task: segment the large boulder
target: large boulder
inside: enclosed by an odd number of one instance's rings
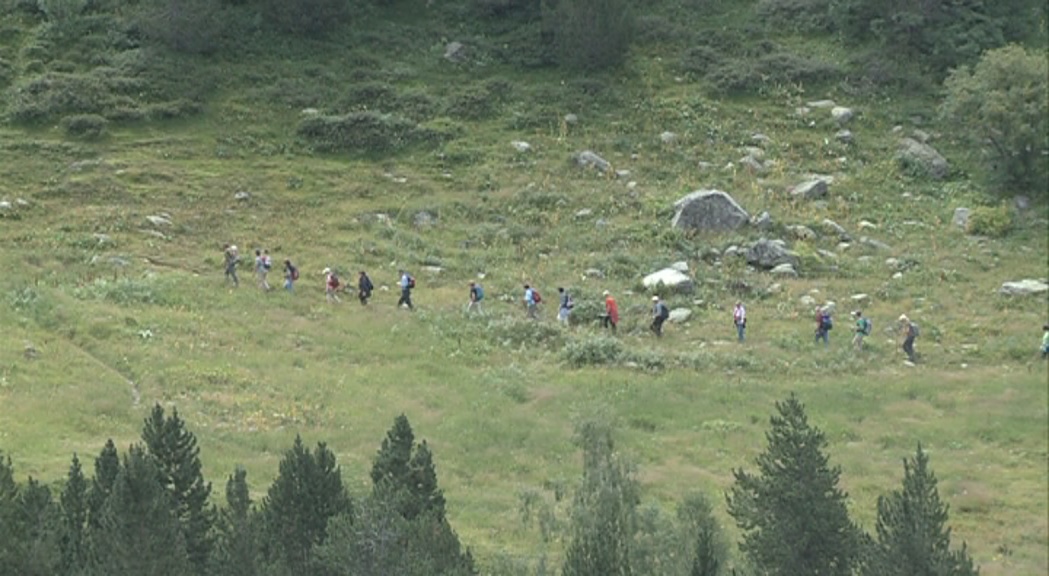
[[[786,248],[782,242],[772,241],[762,238],[749,247],[746,253],[746,259],[749,264],[765,269],[770,270],[782,264],[789,264],[796,269],[799,263],[798,256]]]
[[[999,291],[1000,294],[1011,296],[1025,296],[1046,293],[1049,289],[1049,284],[1043,281],[1031,279],[1026,279],[1018,281],[1004,282]]]
[[[902,138],[899,143],[899,147],[896,158],[902,167],[907,170],[930,176],[936,179],[943,179],[948,175],[949,169],[948,161],[934,148],[928,144],[911,138]]]
[[[611,165],[609,162],[592,151],[588,150],[584,150],[576,155],[574,159],[577,165],[584,168],[594,168],[600,172],[605,173],[611,169]]]
[[[828,193],[828,182],[824,179],[815,178],[801,183],[791,188],[790,192],[793,197],[808,200],[812,200],[825,198]]]
[[[675,207],[676,212],[672,221],[672,226],[686,230],[707,231],[721,231],[734,230],[749,222],[750,216],[732,197],[723,191],[715,190],[700,190],[687,195],[676,202]]]
[[[690,292],[693,288],[693,281],[689,276],[673,268],[666,268],[648,275],[642,281],[644,287],[649,290],[653,290],[658,289],[662,286],[671,291],[682,292]]]
[[[955,209],[952,218],[952,224],[964,230],[967,229],[971,213],[971,209],[964,207],[959,207]]]
[[[672,323],[682,323],[687,322],[692,314],[691,310],[686,308],[676,308],[672,310],[671,309],[668,321]]]

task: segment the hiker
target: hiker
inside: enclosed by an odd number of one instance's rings
[[[669,317],[669,310],[665,303],[661,299],[658,295],[652,297],[653,307],[653,321],[650,328],[655,334],[657,338],[661,338],[663,334],[662,329],[664,323]]]
[[[574,302],[569,292],[568,292],[562,287],[558,287],[559,297],[559,302],[558,321],[568,327],[571,312],[574,307]]]
[[[603,293],[605,300],[605,313],[601,316],[602,322],[604,328],[611,328],[612,332],[615,333],[619,318],[617,302],[616,301],[609,291],[605,290]]]
[[[366,305],[374,289],[374,285],[364,270],[359,272],[358,291],[358,298],[361,304],[362,305]]]
[[[259,287],[268,292],[271,288],[267,280],[267,275],[272,266],[272,264],[269,258],[268,250],[264,256],[262,251],[256,248],[255,253],[255,271],[258,281]]]
[[[822,339],[824,341],[825,347],[829,346],[829,332],[833,327],[833,322],[830,312],[824,307],[816,307],[816,320],[815,341],[818,342]]]
[[[524,298],[523,296],[524,304],[526,309],[527,317],[534,320],[538,318],[537,313],[538,311],[537,306],[540,300],[537,296],[538,295],[537,291],[533,289],[527,283],[524,286]]]
[[[483,315],[483,311],[481,306],[481,302],[484,297],[484,291],[480,284],[472,281],[469,284],[469,301],[466,308],[465,313],[469,314],[475,310],[479,313]]]
[[[294,292],[294,282],[298,280],[299,276],[299,270],[292,264],[290,260],[284,260],[284,288],[289,292]]]
[[[858,351],[862,350],[864,338],[870,335],[872,330],[872,324],[870,320],[864,316],[860,310],[855,310],[852,314],[855,320],[854,329],[854,337],[852,342],[854,347]]]
[[[415,285],[415,280],[407,271],[401,270],[399,283],[401,290],[401,295],[396,306],[400,307],[406,305],[409,310],[413,310],[413,305],[411,299],[411,291]]]
[[[1041,349],[1041,357],[1043,360],[1049,358],[1049,324],[1045,324],[1043,327],[1043,335]]]
[[[340,287],[340,281],[336,273],[330,268],[325,268],[322,273],[325,275],[325,285],[326,301],[329,303],[336,303],[341,301],[338,296],[337,293]]]
[[[733,318],[734,324],[737,330],[738,342],[744,342],[746,325],[746,311],[741,301],[737,300],[733,313]]]
[[[237,245],[226,244],[224,247],[225,277],[228,279],[232,279],[235,287],[239,287],[239,281],[236,272],[236,268],[240,261]]]
[[[901,329],[901,333],[904,339],[902,346],[903,351],[907,354],[908,360],[912,363],[916,363],[916,354],[914,348],[914,342],[919,333],[918,325],[914,323],[904,314],[898,318]]]

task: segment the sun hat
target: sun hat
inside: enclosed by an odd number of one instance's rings
[[[610,294],[611,293],[607,290],[604,290],[602,295],[605,296],[609,296]]]
[[[905,314],[901,314],[899,318],[898,319],[899,322],[909,321],[909,319]]]
[[[326,275],[331,273],[331,269],[327,267],[321,273]]]
[[[659,299],[658,295],[652,297],[652,301],[658,301]]]

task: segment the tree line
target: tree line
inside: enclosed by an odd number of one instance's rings
[[[350,495],[333,452],[322,442],[309,449],[298,436],[279,464],[277,476],[260,502],[252,501],[244,469],[237,469],[226,481],[224,507],[211,502],[212,485],[203,478],[196,439],[174,409],[169,415],[157,404],[144,422],[141,439],[121,454],[110,439],[95,458],[90,478],[76,455],[57,494],[34,478],[17,483],[10,458],[0,458],[0,574],[36,575],[269,576],[312,574],[324,576],[466,576],[480,573],[470,551],[464,548],[448,520],[432,453],[425,440],[417,442],[406,415],[397,416],[372,462],[370,494]],[[936,479],[921,445],[905,462],[902,486],[878,498],[875,532],[869,535],[848,517],[845,492],[838,487],[841,470],[828,462],[825,435],[809,421],[802,403],[793,395],[777,405],[766,434],[767,446],[754,462],[756,471],[737,470],[724,502],[741,535],[736,555],[731,553],[710,501],[702,493],[685,496],[669,529],[652,509],[641,505],[642,489],[628,460],[615,449],[610,425],[587,421],[576,428],[583,459],[583,474],[572,494],[566,525],[543,532],[546,543],[563,535],[565,546],[560,569],[549,567],[545,555],[535,562],[497,562],[485,573],[518,575],[615,576],[666,574],[688,576],[906,576],[971,576],[979,573],[965,547],[952,549],[947,505],[939,499]],[[547,529],[558,522],[548,510],[542,522]]]

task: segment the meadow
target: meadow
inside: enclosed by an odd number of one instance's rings
[[[59,483],[74,452],[87,460],[111,437],[123,448],[135,440],[153,403],[176,407],[199,440],[206,476],[218,487],[240,465],[260,499],[296,433],[333,448],[351,491],[366,492],[372,458],[394,417],[404,412],[433,449],[452,524],[487,572],[503,558],[558,557],[563,540],[542,538],[536,522],[523,522],[525,503],[542,500],[562,519],[568,502],[553,497],[575,486],[582,462],[572,440],[574,423],[595,416],[615,423],[618,448],[637,464],[646,504],[668,512],[690,491],[709,495],[730,536],[737,535],[721,504],[735,467],[753,468],[774,402],[796,392],[827,436],[856,520],[871,530],[878,496],[899,485],[903,460],[920,441],[929,454],[951,516],[955,544],[964,541],[985,575],[1037,574],[1049,572],[1048,369],[1036,352],[1047,311],[1045,295],[1010,298],[995,293],[1003,281],[1049,276],[1049,214],[1043,200],[1014,215],[1013,230],[1001,238],[968,235],[950,222],[956,206],[998,205],[965,173],[965,150],[935,123],[935,102],[775,85],[754,96],[727,99],[702,93],[657,49],[636,49],[620,73],[583,79],[545,70],[512,73],[500,65],[452,66],[440,58],[444,45],[430,32],[374,66],[399,97],[412,93],[478,107],[438,126],[456,137],[387,154],[316,151],[297,134],[314,71],[278,57],[239,70],[221,59],[211,69],[229,71],[204,110],[194,117],[109,127],[97,142],[69,139],[57,125],[0,128],[0,198],[10,202],[0,222],[0,447],[23,476]],[[726,190],[753,214],[769,211],[774,230],[691,236],[669,227],[675,199],[700,187]],[[671,308],[688,307],[693,315],[657,342],[647,331],[649,300],[640,278],[676,261],[687,261],[697,286],[693,293],[666,295]],[[800,278],[780,279],[710,253],[765,235],[787,238],[802,258]],[[946,182],[915,178],[895,163],[896,126],[933,132],[933,142],[960,167]],[[277,263],[290,258],[303,272],[293,295],[281,290],[274,270],[269,294],[255,288],[248,253],[266,247]],[[331,266],[349,282],[366,269],[379,288],[367,308],[347,293],[337,306],[324,302],[322,269]],[[799,116],[796,108],[824,96],[858,109],[852,145],[834,141],[838,126],[820,109]],[[863,293],[876,330],[861,353],[850,349],[847,316],[853,295]],[[839,304],[829,350],[815,345],[807,296]],[[902,312],[921,324],[918,365],[905,365],[892,326]],[[786,190],[812,173],[834,175],[826,203],[798,202]],[[603,289],[617,295],[623,320],[615,344],[605,339],[596,321]],[[735,165],[757,132],[769,138],[761,147],[775,163],[768,174],[755,174]],[[855,242],[846,250],[819,226],[824,218],[889,245],[888,251]],[[417,275],[416,312],[396,309],[396,271],[404,267]],[[616,178],[574,165],[572,155],[592,149],[629,174]],[[246,259],[236,290],[222,276],[222,245],[235,242]],[[523,282],[538,286],[547,302],[538,323],[527,322],[519,303]],[[556,287],[566,286],[580,303],[570,329],[555,324]],[[486,287],[485,316],[463,316],[470,279]],[[748,304],[748,340],[736,344],[730,309],[738,297]],[[334,74],[358,52],[326,45],[324,72]],[[788,223],[817,229],[817,239],[790,240]],[[419,24],[406,15],[400,25],[410,32]]]

